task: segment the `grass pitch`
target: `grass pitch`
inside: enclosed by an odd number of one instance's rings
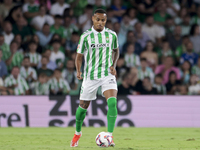
[[[75,128],[58,128],[0,128],[0,150],[97,150],[99,149],[95,142],[95,138],[98,133],[102,131],[106,131],[106,128],[92,128],[94,127],[86,128],[82,128],[83,135],[79,142],[79,146],[75,148],[71,148],[69,145],[74,133]],[[113,136],[116,146],[113,148],[109,148],[107,149],[120,150],[195,150],[200,149],[200,128],[119,128],[119,127],[115,129]],[[100,148],[100,150],[106,149],[108,148]]]

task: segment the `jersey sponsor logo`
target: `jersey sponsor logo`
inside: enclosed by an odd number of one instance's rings
[[[95,44],[91,44],[91,47],[94,48],[95,48]]]
[[[109,43],[103,43],[99,44],[91,44],[91,47],[93,48],[97,48],[104,47],[102,48],[106,47],[109,47]]]

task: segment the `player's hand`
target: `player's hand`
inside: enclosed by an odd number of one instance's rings
[[[80,75],[82,75],[82,72],[77,72],[77,77],[80,81],[81,80],[84,78]]]
[[[114,67],[112,65],[110,68],[110,73],[115,76],[116,75],[116,71]]]

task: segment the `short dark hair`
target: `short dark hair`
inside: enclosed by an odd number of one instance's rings
[[[11,45],[14,43],[18,44],[19,43],[15,40],[12,40],[10,44]]]
[[[72,35],[78,35],[80,34],[76,31],[74,31],[73,30]]]
[[[86,9],[93,9],[93,6],[89,4],[86,6]]]
[[[44,73],[40,73],[39,75],[39,79],[41,77],[45,77],[48,76]]]
[[[96,9],[94,13],[95,15],[97,13],[106,14],[106,11],[102,9]]]
[[[30,41],[28,45],[34,44],[36,45],[38,44],[34,41]]]
[[[54,72],[59,71],[57,72],[61,72],[61,70],[57,68],[54,70]]]
[[[124,54],[120,54],[119,59],[124,59]]]
[[[146,19],[153,17],[153,15],[152,14],[148,14],[146,17]]]
[[[193,24],[191,27],[190,31],[190,35],[194,35],[196,27],[198,27],[198,24]]]
[[[143,80],[146,79],[149,81],[151,81],[150,77],[148,76],[146,76],[146,78],[145,76]]]
[[[107,10],[105,11],[110,12],[114,10],[111,8],[107,8]]]
[[[183,38],[181,39],[189,38],[189,35],[185,35],[181,37]]]
[[[162,75],[163,74],[158,74],[154,77],[157,78],[163,78]]]
[[[146,61],[147,63],[147,59],[143,57],[144,58],[140,58],[140,61]]]
[[[30,58],[29,56],[25,56],[23,60],[27,59],[31,59]]]
[[[46,26],[50,26],[46,21],[43,26],[43,27]]]
[[[64,18],[60,15],[55,15],[55,19],[62,19]]]
[[[48,57],[47,57],[43,55],[42,58],[43,59],[44,58],[48,60]]]
[[[39,6],[39,11],[42,7],[46,8],[46,6],[42,4],[42,5]]]
[[[57,43],[61,44],[61,41],[57,39],[55,40],[54,41],[53,39],[52,44]]]
[[[169,77],[174,74],[177,76],[175,72],[174,71],[170,71],[169,76]]]

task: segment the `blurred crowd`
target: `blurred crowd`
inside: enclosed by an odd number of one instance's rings
[[[0,0],[0,95],[60,95],[64,94],[79,95],[80,87],[82,81],[77,81],[75,66],[76,51],[80,36],[83,32],[92,27],[92,22],[91,18],[95,10],[99,8],[106,10],[107,14],[107,22],[106,27],[116,32],[118,36],[120,55],[116,68],[117,72],[118,94],[124,95],[200,95],[200,4],[200,0]],[[100,88],[98,94],[102,93]]]

